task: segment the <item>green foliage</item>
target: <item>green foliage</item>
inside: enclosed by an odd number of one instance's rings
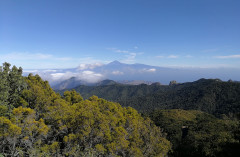
[[[240,112],[240,96],[239,98],[240,92],[240,83],[230,82],[224,82],[217,80],[211,80],[201,79],[195,82],[180,84],[173,86],[168,90],[161,92],[153,93],[144,97],[138,97],[131,99],[131,102],[127,102],[129,105],[137,107],[135,108],[142,112],[148,111],[152,111],[155,109],[177,109],[194,110],[198,110],[206,112],[214,115],[218,117],[224,114],[233,119],[235,115]]]
[[[112,102],[93,96],[85,100],[74,90],[65,92],[62,97],[54,92],[47,82],[42,80],[38,75],[34,76],[31,74],[23,79],[27,86],[23,88],[16,89],[19,83],[17,78],[20,73],[15,73],[18,68],[14,67],[11,73],[9,66],[3,67],[8,70],[8,78],[5,83],[1,81],[1,87],[9,87],[6,93],[2,92],[6,97],[2,96],[1,102],[5,102],[1,104],[0,131],[0,152],[5,156],[96,156],[166,156],[171,148],[171,143],[165,137],[161,130],[148,118],[144,118],[134,109],[130,107],[124,109],[120,104]],[[7,106],[12,103],[11,111]],[[0,77],[5,77],[2,72]],[[11,113],[6,115],[6,110]]]
[[[0,105],[0,116],[7,116],[8,110],[8,109],[7,105]]]
[[[75,91],[76,90],[72,90],[70,91],[65,91],[63,95],[64,95],[64,99],[68,102],[72,104],[75,103],[81,102],[83,99],[80,94]]]
[[[4,63],[2,68],[2,66],[0,66],[0,81],[1,79],[0,84],[0,101],[1,105],[8,105],[9,91],[10,90],[9,83],[8,79],[10,70],[10,64],[8,63]]]
[[[217,79],[201,79],[194,82],[189,83],[177,84],[173,81],[169,86],[163,85],[154,84],[150,85],[123,85],[119,84],[115,85],[99,86],[79,86],[73,89],[81,93],[84,98],[88,98],[92,95],[96,95],[99,97],[112,101],[120,103],[123,106],[130,106],[136,109],[140,112],[144,113],[151,112],[156,109],[173,109],[196,110],[200,110],[208,113],[213,114],[218,117],[226,116],[231,118],[235,118],[236,114],[240,113],[240,83],[236,82],[224,82]],[[60,93],[64,93],[61,90]]]
[[[55,93],[50,86],[47,81],[43,81],[40,77],[39,75],[34,76],[31,74],[29,74],[29,76],[25,78],[25,82],[28,84],[27,89],[24,89],[21,94],[21,97],[19,101],[19,105],[20,105],[31,108],[36,110],[37,116],[38,116],[42,117],[46,110],[47,106],[48,106],[53,103],[54,100],[60,97],[60,96]]]
[[[141,116],[136,110],[131,107],[126,108],[117,103],[111,102],[95,96],[88,97],[85,101],[81,95],[74,90],[64,92],[62,96],[55,93],[49,85],[47,81],[43,81],[38,75],[34,76],[31,74],[26,78],[21,77],[22,69],[14,66],[11,70],[9,63],[4,63],[0,70],[0,155],[9,156],[44,156],[48,157],[55,156],[161,156],[205,156],[209,157],[222,156],[234,156],[239,153],[240,128],[239,119],[239,84],[232,82],[222,82],[218,80],[200,80],[194,83],[179,84],[171,86],[154,85],[124,86],[116,84],[112,86],[90,87],[102,95],[109,92],[106,97],[117,100],[127,106],[127,103],[141,111],[150,111],[156,108],[176,108],[197,109],[206,111],[218,115],[222,120],[201,111],[191,110],[187,111],[178,109],[170,110],[156,110],[148,115],[150,118]],[[230,115],[234,115],[237,120],[229,120]]]
[[[191,156],[206,156],[210,157],[221,156],[236,156],[240,153],[238,148],[240,145],[239,140],[236,136],[236,133],[239,129],[239,122],[230,120],[224,120],[216,118],[214,116],[198,111],[172,110],[159,110],[150,114],[150,116],[158,127],[159,125],[168,134],[167,137],[173,144],[173,156],[184,156],[182,157]]]
[[[7,156],[11,155],[12,156],[16,156],[21,153],[26,151],[26,149],[30,151],[35,149],[35,144],[39,143],[39,140],[44,138],[43,137],[47,135],[49,129],[47,125],[45,124],[43,119],[36,120],[35,117],[35,112],[33,109],[27,108],[18,107],[13,109],[12,114],[11,120],[10,120],[5,117],[0,117],[0,150],[3,154]]]
[[[11,64],[5,62],[4,64],[3,62],[3,66],[0,66],[0,106],[1,110],[0,112],[0,116],[3,116],[8,114],[10,117],[11,110],[18,105],[19,97],[20,94],[23,89],[26,88],[26,84],[22,76],[22,67],[18,68],[15,66],[13,66],[11,70],[10,66],[11,68]],[[7,107],[7,111],[6,109]]]
[[[165,90],[169,87],[161,85],[150,85],[150,86],[145,84],[137,85],[131,85],[113,84],[108,84],[110,85],[92,86],[87,86],[81,85],[73,89],[80,93],[83,97],[83,98],[87,99],[93,95],[97,95],[97,96],[111,101],[114,100],[122,101],[126,101],[130,98],[137,96],[142,96],[150,94],[156,92],[160,92]],[[65,90],[60,90],[59,93],[63,94]]]
[[[77,103],[67,104],[67,101],[59,100],[55,100],[55,105],[49,107],[49,111],[46,117],[51,123],[56,125],[58,131],[54,133],[58,135],[62,134],[65,147],[64,152],[65,155],[75,155],[79,153],[88,154],[89,150],[94,156],[103,154],[111,156],[117,155],[122,156],[148,156],[164,154],[166,155],[171,146],[169,142],[164,137],[161,132],[149,119],[145,119],[138,114],[137,111],[132,108],[123,108],[118,104],[101,99],[95,96],[93,96],[87,100],[81,101]]]
[[[177,83],[177,81],[175,80],[171,80],[173,81],[170,81],[169,85],[172,86],[172,85],[176,85]]]

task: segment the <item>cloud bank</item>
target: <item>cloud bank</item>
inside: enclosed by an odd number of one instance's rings
[[[240,55],[228,55],[226,56],[217,56],[214,58],[225,59],[235,59],[240,58]]]
[[[93,71],[81,71],[77,73],[72,72],[68,71],[67,72],[57,73],[53,73],[49,74],[48,78],[45,77],[47,76],[43,74],[43,76],[40,72],[40,76],[50,81],[50,82],[61,81],[69,79],[73,77],[74,77],[78,80],[84,81],[90,83],[95,83],[100,81],[104,79],[105,79],[104,75],[99,73],[97,73]]]
[[[142,72],[148,72],[153,73],[151,72],[156,72],[156,69],[154,68],[150,68],[152,69],[143,69],[139,71]]]

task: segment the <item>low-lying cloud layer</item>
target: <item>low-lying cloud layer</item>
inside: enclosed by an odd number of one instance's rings
[[[74,69],[56,69],[38,70],[24,70],[24,74],[26,75],[29,73],[37,74],[41,76],[44,80],[48,80],[50,83],[51,84],[55,84],[60,82],[71,78],[74,77],[78,80],[84,81],[90,83],[95,83],[105,79],[105,76],[103,74],[93,71],[89,70],[95,68],[93,67],[97,64],[92,65],[88,64],[87,66],[81,66],[81,68],[78,67]]]
[[[155,68],[147,69],[143,68],[145,69],[140,70],[140,72],[156,72],[156,69]]]
[[[103,75],[99,73],[97,73],[93,71],[79,71],[78,73],[68,72],[69,71],[62,73],[53,73],[49,75],[52,76],[48,79],[51,79],[53,81],[61,81],[69,79],[73,77],[77,78],[79,80],[84,81],[90,83],[95,83],[103,79],[104,79],[104,75]]]
[[[111,79],[116,81],[127,80],[139,80],[152,81],[156,81],[160,82],[164,84],[168,84],[172,80],[176,80],[180,82],[194,81],[201,78],[218,78],[224,80],[232,79],[233,80],[238,80],[240,76],[239,69],[229,68],[179,68],[173,67],[171,68],[152,66],[140,64],[125,64],[116,61],[108,64],[101,64],[97,63],[91,64],[80,64],[77,68],[65,69],[55,69],[33,70],[24,70],[25,76],[29,73],[38,74],[45,80],[49,81],[52,86],[59,83],[62,81],[67,80],[75,76],[75,79],[89,83],[96,83],[105,79]]]

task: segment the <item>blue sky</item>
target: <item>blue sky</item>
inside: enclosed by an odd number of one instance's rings
[[[213,67],[229,67],[240,68],[240,1],[238,0],[121,0],[11,0],[0,0],[0,62],[2,63],[6,61],[26,69],[43,68],[66,68],[75,67],[82,63],[107,63],[116,60],[126,63],[140,63],[159,66],[176,67],[202,67],[206,68]]]

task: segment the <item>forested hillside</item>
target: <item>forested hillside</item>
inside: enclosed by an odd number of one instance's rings
[[[171,110],[156,110],[148,115],[155,123],[156,125],[162,127],[163,131],[167,133],[167,139],[170,140],[173,145],[171,156],[178,157],[193,157],[191,156],[200,157],[206,156],[217,157],[228,157],[238,156],[240,152],[240,142],[239,144],[240,136],[240,128],[239,121],[234,121],[227,119],[219,119],[209,114],[200,111],[192,110],[187,110],[173,109]]]
[[[72,89],[76,90],[78,92],[86,99],[92,96],[92,95],[96,95],[99,97],[104,98],[111,101],[126,101],[127,99],[131,99],[136,97],[148,95],[154,93],[161,92],[165,91],[169,89],[169,86],[160,85],[157,83],[155,83],[151,85],[142,84],[138,85],[129,85],[119,84],[107,85],[89,86],[81,85]],[[55,90],[58,92],[62,94],[63,94],[65,90]]]
[[[200,79],[200,80],[190,83],[179,84],[170,86],[170,89],[164,92],[158,92],[150,94],[145,96],[135,97],[126,101],[125,100],[126,104],[123,101],[119,103],[123,103],[124,105],[131,104],[129,105],[140,111],[146,111],[146,110],[150,111],[154,109],[171,109],[200,110],[218,116],[218,117],[226,115],[232,117],[240,112],[240,83],[232,82],[224,82],[220,80],[216,79]]]
[[[148,118],[144,118],[134,109],[130,107],[126,108],[121,107],[118,103],[110,102],[95,96],[90,97],[84,101],[80,94],[73,91],[65,91],[63,97],[55,93],[50,87],[47,81],[43,81],[38,75],[34,76],[30,74],[27,78],[21,76],[22,69],[14,67],[10,70],[10,64],[4,63],[0,70],[0,89],[1,93],[0,102],[1,111],[0,120],[0,155],[9,156],[93,156],[166,156],[171,148],[171,144],[165,137],[160,128],[155,126],[153,122]]]
[[[82,94],[83,98],[87,98],[92,95],[96,95],[102,98],[113,101],[118,102],[123,106],[130,106],[136,109],[141,112],[150,112],[156,109],[171,109],[200,110],[218,116],[223,116],[222,114],[233,117],[240,112],[240,83],[231,81],[225,82],[218,79],[201,79],[194,82],[178,84],[167,85],[161,85],[156,83],[151,85],[145,85],[145,84],[133,86],[134,85],[125,85],[117,84],[119,85],[97,86],[79,86],[74,89]],[[64,93],[61,90],[60,93]]]
[[[144,157],[164,156],[185,157],[197,156],[198,157],[235,157],[239,156],[240,138],[240,131],[239,116],[237,113],[235,119],[231,119],[226,116],[222,116],[221,119],[201,111],[173,109],[174,110],[153,110],[143,115],[139,114],[136,110],[131,107],[123,107],[117,103],[105,100],[96,96],[92,96],[87,99],[83,99],[81,95],[74,90],[66,91],[61,95],[55,92],[50,86],[47,81],[43,81],[38,75],[30,75],[26,77],[22,77],[22,69],[14,66],[11,68],[9,63],[4,63],[0,70],[0,135],[0,156],[42,156],[46,157],[59,156],[71,157],[90,156],[108,157],[119,156],[125,157],[129,156]],[[148,86],[144,85],[136,86],[130,86],[136,88],[131,90],[132,94],[130,98],[134,98],[134,95],[150,93],[154,91],[163,92],[169,92],[173,89],[183,90],[187,85],[191,85],[191,83],[184,85],[162,86],[158,88],[159,84]],[[215,84],[219,80],[210,80]],[[199,82],[204,82],[207,80],[199,80]],[[142,93],[139,91],[146,91]],[[232,96],[228,98],[235,98]]]

